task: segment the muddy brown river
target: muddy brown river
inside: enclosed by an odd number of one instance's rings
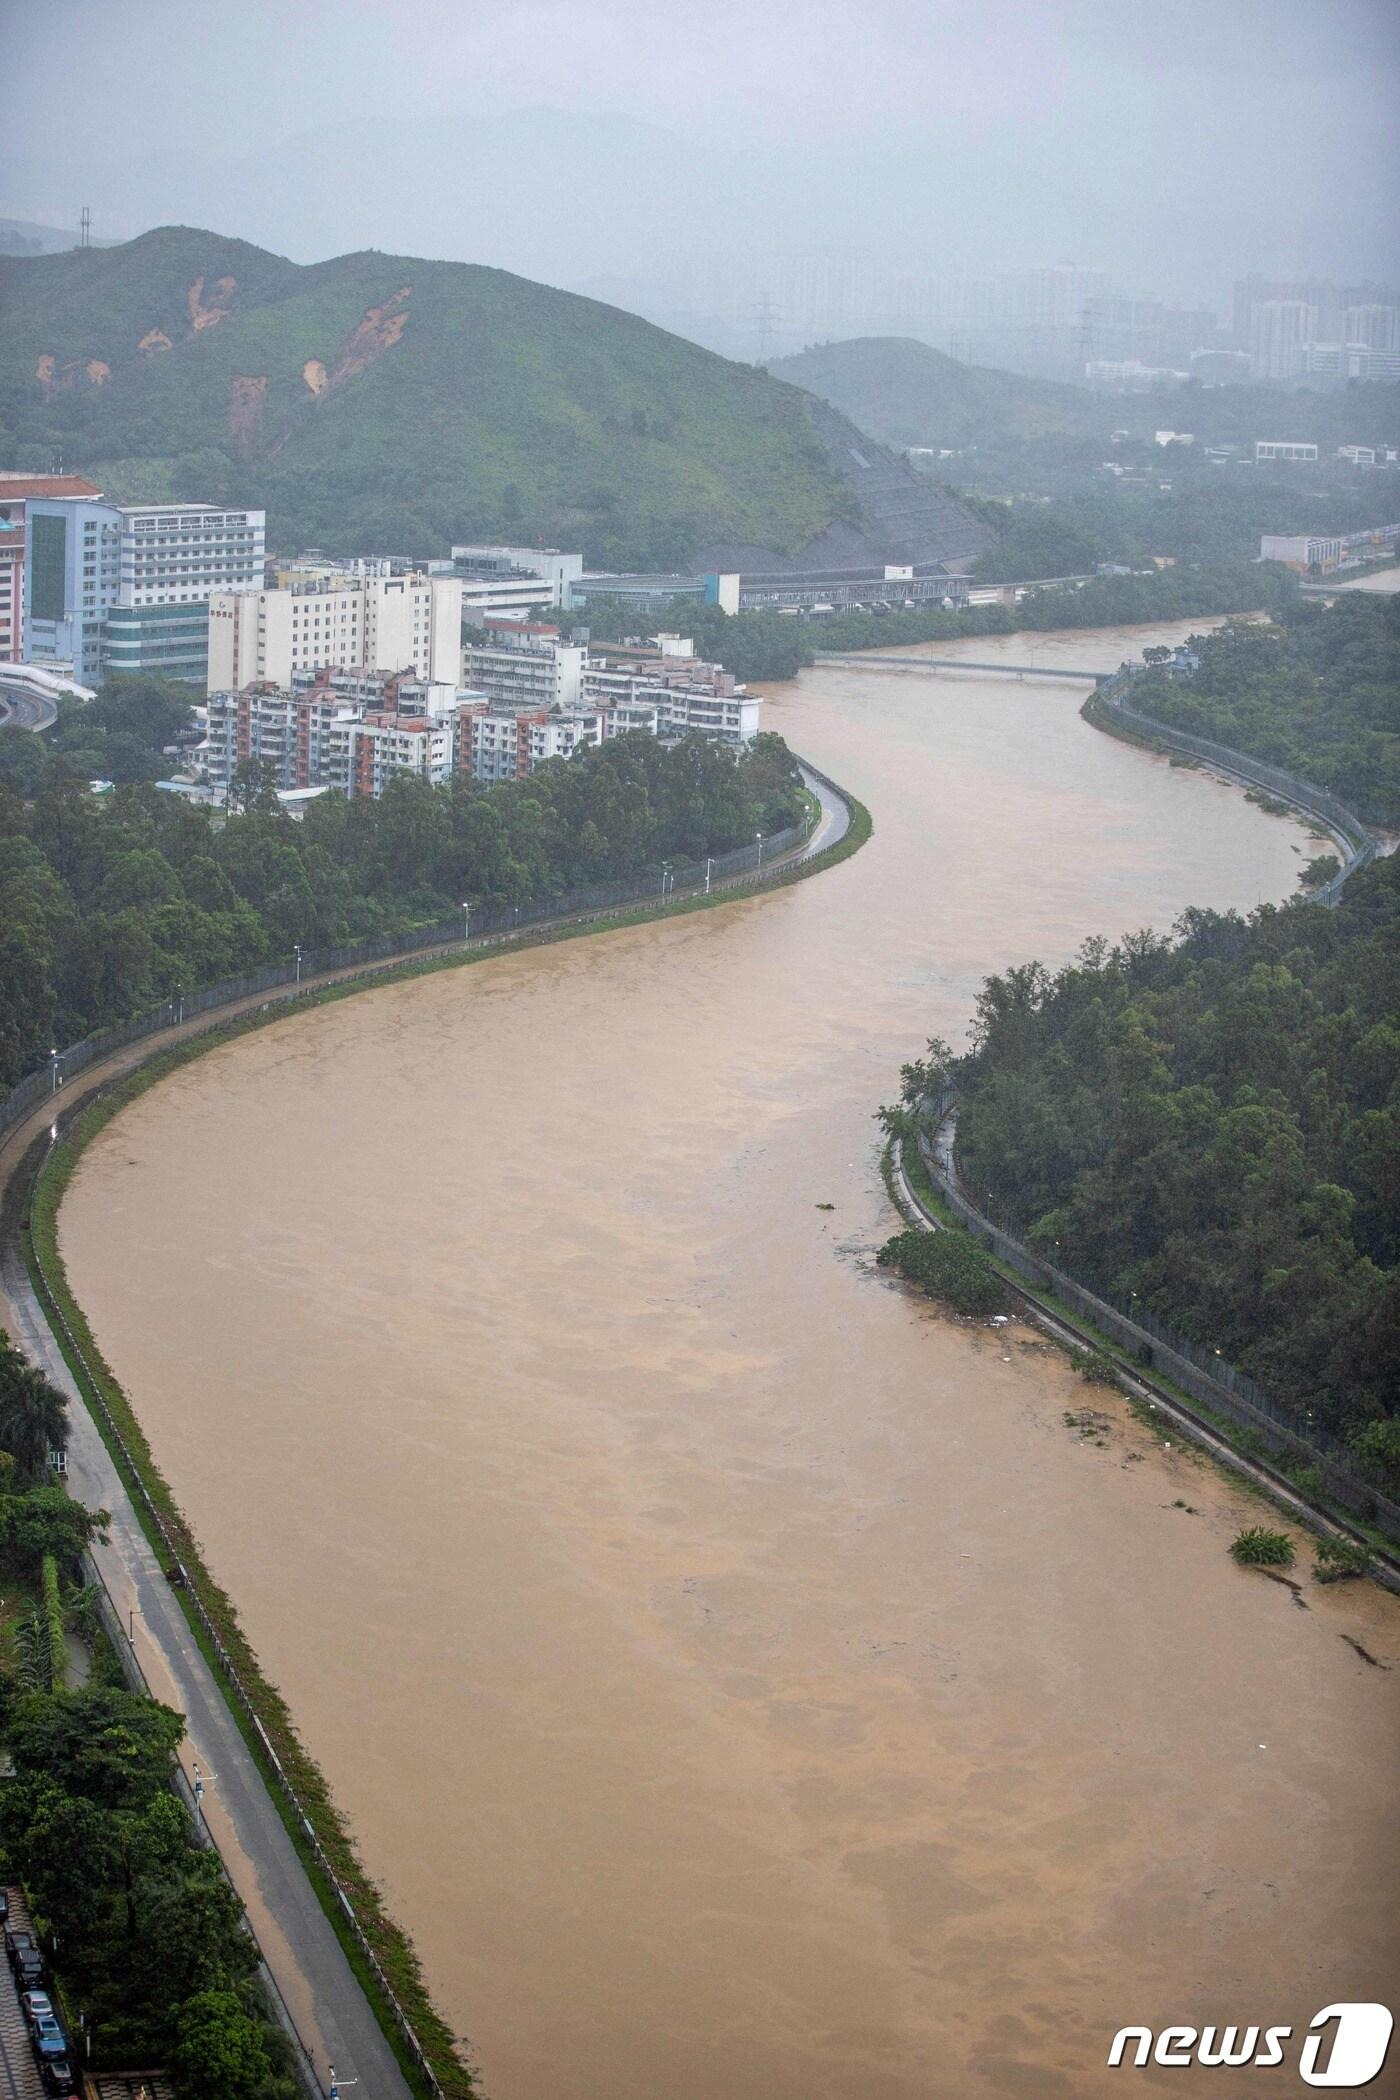
[[[970,674],[936,677],[825,669],[773,694],[767,722],[868,802],[876,836],[851,862],[772,896],[387,987],[277,1024],[195,1063],[124,1111],[88,1153],[61,1219],[72,1281],[269,1673],[281,1686],[494,2100],[1010,2100],[1156,2089],[1282,2095],[1295,2073],[1108,2071],[1108,2040],[1126,2022],[1305,2024],[1329,2001],[1384,1998],[1395,1973],[1397,1839],[1391,1792],[1400,1700],[1400,1605],[1368,1586],[1290,1589],[1229,1561],[1227,1542],[1259,1505],[1088,1387],[1034,1333],[951,1324],[873,1272],[872,1253],[894,1224],[879,1178],[873,1110],[932,1030],[960,1040],[982,974],[1033,955],[1061,960],[1089,933],[1168,925],[1187,902],[1248,907],[1291,891],[1309,840],[1226,785],[1115,742],[1080,722],[1083,688]],[[965,643],[971,657],[1105,666],[1185,626]],[[1087,1401],[1106,1416],[1097,1439],[1065,1425]]]

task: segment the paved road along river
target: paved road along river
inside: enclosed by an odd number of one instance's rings
[[[1107,2040],[1126,2021],[1305,2023],[1330,2000],[1381,1997],[1394,1970],[1397,1844],[1389,1788],[1400,1696],[1400,1659],[1400,1607],[1368,1588],[1291,1590],[1230,1563],[1226,1544],[1254,1504],[1082,1386],[1033,1334],[950,1325],[874,1273],[870,1256],[890,1227],[870,1115],[929,1031],[960,1037],[984,971],[1174,916],[1189,901],[1248,906],[1292,888],[1307,838],[1226,786],[1090,731],[1073,686],[840,668],[774,692],[769,721],[872,806],[875,841],[844,866],[776,895],[394,986],[285,1021],[195,1063],[123,1113],[88,1155],[63,1213],[63,1245],[77,1289],[271,1675],[280,1682],[496,2100],[1023,2100],[1120,2091]],[[1110,664],[1176,629],[969,642],[970,655]],[[1065,1426],[1087,1397],[1108,1417],[1102,1443]],[[1278,2093],[1276,2072],[1229,2073],[1232,2094]]]

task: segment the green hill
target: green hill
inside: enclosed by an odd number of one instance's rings
[[[804,394],[754,368],[734,364],[624,312],[492,269],[365,252],[301,267],[245,243],[189,228],[162,228],[113,249],[0,259],[0,455],[6,465],[46,469],[56,455],[120,500],[196,497],[263,504],[278,548],[426,553],[478,534],[583,547],[589,560],[611,566],[668,565],[733,546],[785,555],[837,545],[903,559],[853,483],[857,431],[832,433]],[[968,537],[965,513],[950,519],[945,506],[935,522],[944,539]]]
[[[1188,430],[1204,442],[1253,442],[1255,438],[1286,435],[1333,447],[1343,443],[1395,444],[1400,433],[1400,385],[1374,383],[1329,390],[1254,383],[1204,387],[1192,381],[1167,384],[1143,393],[1097,394],[1080,387],[962,363],[913,338],[864,338],[824,345],[769,363],[769,372],[818,396],[887,445],[980,449],[1024,460],[1033,446],[1039,459],[1072,456],[1073,441],[1105,443],[1116,428],[1146,439],[1162,426]]]
[[[770,363],[769,372],[822,398],[885,444],[958,448],[991,437],[998,439],[1090,435],[1102,429],[1113,414],[1083,388],[965,364],[916,339],[876,337],[821,345]]]

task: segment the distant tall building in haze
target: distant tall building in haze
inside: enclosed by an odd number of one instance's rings
[[[1283,380],[1306,375],[1365,378],[1386,376],[1382,362],[1400,352],[1400,296],[1393,288],[1377,285],[1346,285],[1328,280],[1278,281],[1253,274],[1236,283],[1234,299],[1234,330],[1237,347],[1248,352],[1253,378]]]

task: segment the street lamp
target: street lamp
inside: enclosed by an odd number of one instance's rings
[[[763,839],[763,834],[760,830],[755,833],[757,844],[757,866],[761,869],[762,861]]]
[[[705,893],[710,895],[711,889],[711,876],[713,864],[713,857],[707,855],[705,877]]]
[[[661,894],[663,899],[667,893],[670,877],[670,861],[663,861],[661,875]]]
[[[56,1046],[51,1048],[50,1054],[51,1064],[51,1095],[56,1093],[59,1082],[58,1065],[60,1054],[59,1050]]]
[[[464,900],[461,907],[464,914],[464,944],[470,940],[470,912],[472,907],[471,900]]]
[[[301,979],[303,949],[301,943],[294,943],[295,983],[299,986]]]

